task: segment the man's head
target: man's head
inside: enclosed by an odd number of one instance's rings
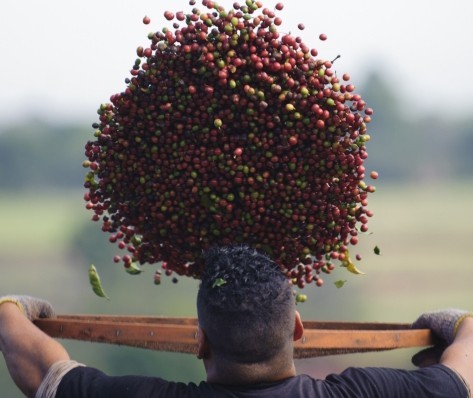
[[[197,299],[197,305],[199,324],[214,355],[237,364],[261,363],[271,361],[283,351],[288,352],[293,341],[296,319],[295,302],[291,285],[279,266],[267,256],[246,246],[212,248],[205,255],[205,266]]]

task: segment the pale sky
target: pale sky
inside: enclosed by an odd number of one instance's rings
[[[2,0],[0,19],[0,51],[1,57],[0,124],[32,115],[49,119],[96,120],[96,109],[113,94],[122,91],[125,79],[136,57],[136,46],[148,44],[147,33],[171,25],[162,17],[165,9],[191,11],[188,0],[161,1],[157,0]],[[473,22],[473,2],[462,0],[441,1],[437,0],[349,0],[314,1],[306,0],[285,0],[285,9],[277,14],[285,21],[279,30],[298,34],[308,46],[317,48],[321,58],[331,59],[340,54],[335,70],[340,74],[348,72],[353,83],[359,86],[368,70],[376,65],[380,65],[404,102],[406,111],[417,114],[434,109],[453,115],[473,110]],[[143,25],[142,18],[146,15],[151,16],[151,25]],[[220,4],[230,8],[234,0],[220,0]],[[277,1],[263,1],[263,5],[272,9]],[[320,33],[326,33],[329,39],[322,43],[318,38]],[[297,29],[298,22],[306,26],[302,32]],[[198,0],[196,7],[204,9]]]

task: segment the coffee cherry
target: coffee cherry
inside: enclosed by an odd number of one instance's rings
[[[113,259],[124,263],[129,273],[142,272],[137,264],[162,264],[165,275],[200,277],[203,266],[202,252],[212,246],[243,243],[268,252],[294,284],[302,288],[308,284],[323,285],[321,273],[332,273],[335,261],[344,261],[349,246],[358,245],[357,231],[366,231],[368,218],[373,214],[367,209],[368,197],[376,189],[364,181],[368,123],[373,113],[344,73],[341,83],[333,67],[333,61],[318,58],[318,51],[307,46],[301,37],[277,31],[283,20],[275,13],[283,9],[283,3],[277,3],[274,10],[264,8],[260,2],[251,0],[227,10],[210,0],[202,0],[202,9],[164,13],[164,20],[175,22],[171,28],[157,29],[148,36],[149,43],[136,49],[124,87],[98,108],[98,120],[93,125],[92,137],[85,145],[85,201],[94,221],[102,221],[101,229],[109,235],[109,241],[128,253]],[[160,283],[161,273],[156,273],[154,283]],[[177,21],[186,21],[180,28]],[[328,37],[321,33],[320,41]],[[142,23],[150,23],[149,16]]]
[[[170,20],[174,19],[174,13],[170,11],[165,11],[164,13],[164,17],[168,20]]]

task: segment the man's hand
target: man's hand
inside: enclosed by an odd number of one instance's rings
[[[50,367],[56,362],[69,360],[69,355],[63,346],[36,327],[31,320],[53,316],[54,312],[50,304],[43,300],[28,296],[10,295],[0,297],[0,351],[3,355],[6,364],[12,378],[26,397],[34,397]]]
[[[423,314],[412,324],[412,328],[429,328],[441,341],[433,347],[430,347],[420,351],[412,357],[412,362],[415,366],[422,367],[428,366],[434,364],[439,363],[442,356],[445,350],[454,340],[458,329],[461,324],[466,318],[473,317],[473,314],[463,310],[455,309],[449,309]]]
[[[447,309],[434,312],[422,314],[412,325],[412,328],[416,329],[425,328],[431,329],[434,334],[441,339],[448,345],[452,343],[459,327],[463,320],[468,317],[473,317],[473,313],[464,310],[456,309]]]
[[[0,297],[0,305],[4,303],[8,302],[16,304],[22,313],[31,321],[35,319],[42,318],[50,318],[55,316],[54,311],[50,303],[44,300],[37,298],[29,296],[23,295],[8,295]]]
[[[421,368],[433,365],[438,364],[447,346],[446,344],[438,344],[434,346],[426,348],[418,352],[413,356],[411,360],[413,365],[417,366],[417,367]]]

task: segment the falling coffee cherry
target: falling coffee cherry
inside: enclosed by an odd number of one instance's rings
[[[164,16],[167,20],[171,21],[170,20],[174,19],[174,13],[170,11],[166,11],[164,12]]]
[[[336,261],[354,273],[359,273],[346,258],[349,249],[361,239],[357,234],[368,230],[368,198],[376,189],[364,181],[369,137],[368,128],[373,113],[346,74],[338,79],[332,60],[324,59],[299,36],[292,35],[289,29],[278,31],[283,19],[276,14],[284,8],[280,2],[271,10],[258,1],[248,0],[227,10],[212,0],[202,0],[202,8],[191,6],[189,10],[167,11],[161,16],[163,26],[153,28],[147,39],[130,57],[130,70],[121,89],[98,107],[90,138],[85,144],[85,207],[93,213],[92,218],[123,253],[114,259],[122,262],[127,273],[134,275],[145,272],[147,264],[162,264],[163,274],[169,277],[186,276],[199,279],[203,269],[203,252],[214,245],[247,244],[268,253],[279,265],[291,283],[302,288],[308,285],[323,286],[323,277],[335,271]],[[160,282],[162,274],[154,274],[155,284]],[[146,16],[142,22],[151,23]]]

